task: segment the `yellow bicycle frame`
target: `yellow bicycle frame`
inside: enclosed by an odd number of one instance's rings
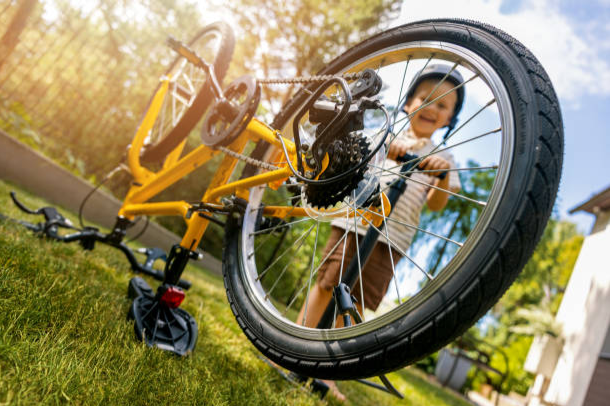
[[[155,173],[142,166],[140,162],[140,152],[146,138],[151,131],[162,106],[163,101],[168,92],[170,81],[169,77],[164,77],[138,130],[128,151],[128,165],[133,177],[133,181],[118,215],[131,220],[138,215],[169,215],[182,216],[187,224],[187,230],[180,244],[183,248],[194,250],[198,245],[210,221],[198,215],[189,215],[190,204],[184,201],[177,201],[146,203],[152,198],[193,171],[207,162],[219,152],[203,144],[181,158],[185,142],[181,142],[175,149],[168,154],[161,169]],[[208,204],[218,204],[221,196],[234,195],[248,200],[248,191],[251,187],[264,184],[278,184],[292,175],[292,171],[287,167],[262,173],[257,175],[228,183],[238,161],[235,157],[226,154],[200,202]],[[241,154],[248,142],[262,140],[281,149],[281,143],[278,137],[279,133],[253,117],[245,129],[227,148]],[[306,209],[292,206],[266,206],[263,215],[283,218],[290,213],[294,216],[307,216]],[[285,146],[295,165],[296,154],[295,145],[292,141],[284,139]]]

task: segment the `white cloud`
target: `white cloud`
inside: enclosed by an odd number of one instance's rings
[[[602,27],[609,35],[609,24],[605,28],[598,25],[579,25],[569,16],[561,14],[556,0],[528,0],[515,12],[503,15],[500,11],[502,0],[431,0],[426,4],[405,1],[403,5],[401,15],[395,25],[431,18],[451,17],[456,18],[475,19],[496,26],[516,38],[534,53],[549,74],[558,96],[570,105],[578,105],[580,97],[592,95],[609,95],[610,74],[608,37],[601,38]]]

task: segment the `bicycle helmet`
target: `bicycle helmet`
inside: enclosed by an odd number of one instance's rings
[[[408,90],[402,104],[402,111],[404,111],[403,107],[414,94],[419,84],[425,80],[430,79],[436,79],[440,80],[447,76],[445,80],[450,81],[454,86],[458,86],[464,82],[462,75],[456,70],[451,70],[453,66],[438,64],[434,64],[426,67],[416,79]],[[463,86],[456,89],[457,95],[457,100],[453,114],[444,137],[445,140],[455,127],[458,121],[458,115],[462,108],[465,96],[465,90]]]

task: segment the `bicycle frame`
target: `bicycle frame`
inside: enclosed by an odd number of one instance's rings
[[[134,179],[118,215],[131,220],[138,215],[167,215],[182,216],[187,224],[187,230],[180,243],[181,247],[191,250],[197,247],[209,223],[209,219],[196,215],[191,215],[189,210],[192,205],[184,201],[176,201],[149,203],[147,201],[209,161],[220,152],[205,145],[201,145],[180,159],[186,141],[181,142],[166,158],[161,170],[155,173],[142,166],[140,162],[140,151],[160,111],[163,101],[169,90],[170,78],[164,77],[161,85],[153,99],[151,105],[135,135],[128,152],[128,165]],[[222,196],[233,194],[248,201],[248,189],[254,186],[285,180],[293,174],[289,166],[228,183],[239,159],[226,155],[200,201],[206,204],[216,204]],[[241,153],[249,141],[264,141],[281,149],[280,133],[254,117],[248,124],[244,132],[226,147],[234,152]],[[263,215],[283,218],[289,214],[298,217],[308,215],[304,208],[291,206],[266,206],[263,211]],[[289,154],[294,157],[292,161],[294,166],[297,159],[295,144],[284,137],[284,144]]]

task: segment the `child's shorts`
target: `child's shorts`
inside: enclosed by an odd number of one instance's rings
[[[365,265],[362,259],[362,269],[364,305],[375,312],[386,293],[393,274],[388,245],[378,241]],[[339,283],[339,272],[342,261],[342,254],[344,247],[344,241],[342,241],[318,271],[317,282],[320,287],[329,291]],[[349,232],[346,241],[346,252],[343,267],[343,274],[356,252],[355,232]],[[330,237],[325,247],[322,258],[326,257],[335,244],[341,239],[345,232],[342,228],[332,226]],[[351,292],[357,299],[357,303],[361,304],[360,283],[359,278]],[[398,251],[391,249],[395,266],[402,256]],[[360,243],[363,236],[359,236]]]

